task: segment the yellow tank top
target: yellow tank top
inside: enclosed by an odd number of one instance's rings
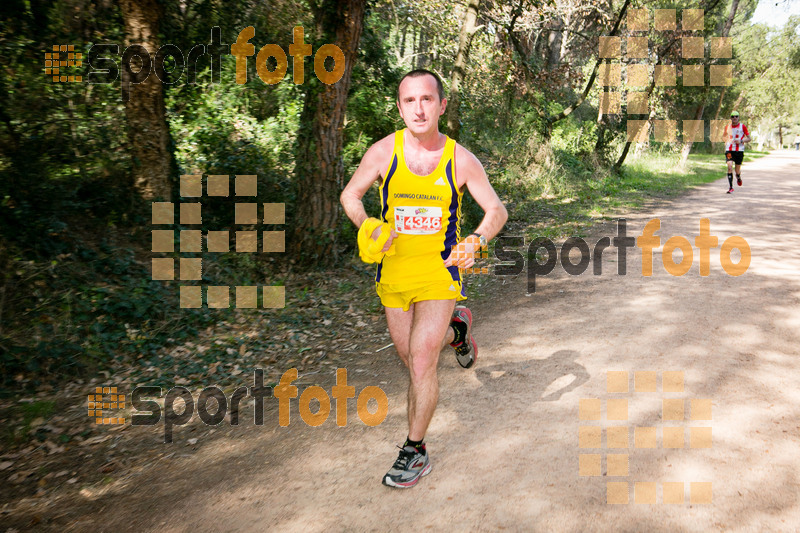
[[[443,263],[460,239],[460,227],[462,193],[458,188],[455,173],[455,141],[448,137],[440,160],[435,170],[427,176],[419,176],[409,171],[404,158],[404,130],[395,132],[395,146],[385,177],[380,187],[381,220],[390,224],[399,236],[395,239],[396,253],[383,259],[377,268],[376,282],[388,284],[417,285],[439,281],[462,281],[457,267],[445,267]]]

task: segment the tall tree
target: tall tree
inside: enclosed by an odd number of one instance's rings
[[[548,123],[551,127],[568,116],[578,108],[587,97],[596,79],[599,68],[603,60],[598,56],[592,71],[584,89],[576,101],[572,105],[568,106],[562,111],[548,118]],[[611,30],[607,35],[612,36],[618,35],[621,23],[624,19],[627,9],[630,4],[630,0],[625,0],[619,11],[617,18]]]
[[[749,127],[756,123],[760,124],[757,129],[768,135],[777,128],[780,138],[784,128],[800,124],[800,113],[796,104],[800,99],[800,64],[793,59],[800,55],[800,47],[797,43],[797,35],[800,30],[800,16],[795,15],[789,18],[779,31],[760,24],[750,26],[738,35],[734,46],[739,50],[739,71],[731,88],[732,92],[739,91],[739,95],[731,108],[743,111]],[[758,141],[763,142],[766,136],[762,135]]]
[[[130,151],[133,162],[133,176],[135,186],[144,199],[170,199],[170,177],[173,155],[169,147],[169,130],[165,117],[163,84],[156,74],[153,60],[159,47],[159,25],[163,12],[158,0],[119,0],[125,24],[127,50],[123,57],[122,80],[123,97],[127,122]],[[133,67],[125,68],[126,64]]]
[[[588,80],[582,92],[570,98],[574,101],[560,111],[552,114],[535,96],[542,95],[546,99],[563,99],[563,87],[572,83],[568,70],[560,68],[574,62],[573,69],[583,61],[564,61],[565,45],[569,39],[566,35],[575,34],[596,46],[596,34],[607,36],[617,36],[631,0],[624,0],[609,32],[606,20],[610,23],[614,14],[609,6],[608,12],[600,12],[600,3],[594,2],[579,9],[591,16],[575,16],[572,22],[573,28],[569,27],[570,20],[564,17],[569,13],[552,4],[551,20],[535,22],[530,20],[533,7],[538,7],[541,19],[541,5],[546,3],[539,0],[522,0],[499,18],[486,14],[487,18],[504,29],[509,41],[517,55],[515,61],[521,72],[527,95],[535,97],[527,100],[539,115],[544,126],[543,135],[548,139],[555,125],[573,113],[587,98],[596,80],[599,69],[604,60],[598,56]],[[537,25],[541,28],[533,41],[525,36],[531,32],[521,28]],[[545,30],[550,35],[546,40],[539,38]],[[586,27],[583,32],[576,28],[585,23]]]
[[[613,167],[616,171],[620,170],[629,152],[630,148],[634,141],[628,139],[625,144],[621,153]],[[655,86],[655,79],[652,79],[646,92],[645,93],[645,101],[649,101],[654,90]],[[650,109],[645,127],[649,130],[650,125],[655,115],[654,109]],[[659,58],[655,65],[656,66],[660,65],[663,59]],[[603,135],[602,129],[598,134]]]
[[[299,263],[305,266],[332,264],[336,259],[335,239],[340,215],[338,197],[342,188],[344,173],[342,157],[344,122],[352,71],[363,27],[366,0],[323,0],[320,5],[310,2],[315,14],[317,51],[322,44],[332,43],[339,47],[344,57],[344,68],[342,76],[337,82],[330,84],[321,83],[316,77],[306,76],[307,89],[298,134],[295,174],[297,191],[297,202],[292,249]]]
[[[469,0],[459,35],[459,43],[451,75],[451,79],[447,112],[447,129],[450,137],[458,140],[460,132],[460,95],[461,85],[464,79],[472,38],[478,29],[476,22],[481,0]]]
[[[657,67],[660,65],[675,52],[674,47],[679,41],[680,37],[675,33],[672,37],[656,50],[655,54],[656,62],[653,67]],[[633,141],[627,140],[619,157],[613,166],[616,171],[620,170],[628,154]],[[654,91],[656,84],[655,75],[651,80],[648,88],[645,94],[645,101],[649,102]],[[646,128],[647,126],[648,130],[655,116],[654,110],[651,106],[648,116]]]

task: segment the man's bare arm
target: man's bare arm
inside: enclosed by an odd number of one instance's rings
[[[482,164],[473,154],[458,145],[456,151],[456,159],[457,177],[459,186],[465,185],[475,200],[484,211],[484,217],[475,232],[489,240],[497,235],[509,217],[507,211],[489,182]],[[474,263],[474,252],[479,249],[479,242],[477,237],[469,237],[456,246],[445,261],[445,266],[457,266],[461,268],[470,268]]]
[[[381,177],[381,172],[385,167],[393,150],[394,136],[390,135],[370,147],[349,182],[340,195],[340,201],[348,217],[358,229],[369,217],[364,208],[362,199],[373,183]],[[398,234],[392,229],[390,236],[381,251],[387,252]],[[381,232],[381,228],[376,228],[371,236],[372,240],[377,240]]]
[[[485,213],[481,222],[474,232],[479,234],[490,240],[498,234],[507,220],[508,214],[506,209],[489,182],[483,166],[473,154],[459,146],[462,158],[457,159],[457,167],[459,174],[459,182],[463,177],[464,183],[472,196]]]
[[[391,145],[386,142],[388,138],[384,138],[369,148],[349,182],[340,195],[340,201],[348,218],[359,228],[368,217],[363,205],[362,199],[373,183],[381,177],[381,173],[391,154],[387,149],[391,150]]]

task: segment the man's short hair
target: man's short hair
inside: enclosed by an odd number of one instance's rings
[[[440,78],[437,74],[426,69],[416,69],[405,74],[398,84],[397,89],[397,100],[399,103],[399,88],[403,81],[407,78],[413,78],[420,77],[425,75],[429,75],[433,76],[436,81],[437,89],[438,94],[440,101],[444,100],[444,89],[443,84]]]

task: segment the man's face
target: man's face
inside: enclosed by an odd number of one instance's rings
[[[739,116],[731,116],[731,121],[734,126],[738,125],[739,120]]]
[[[436,80],[432,75],[405,78],[399,86],[399,96],[398,109],[408,129],[413,133],[422,134],[438,130],[438,119],[445,111],[447,101],[439,99]]]

